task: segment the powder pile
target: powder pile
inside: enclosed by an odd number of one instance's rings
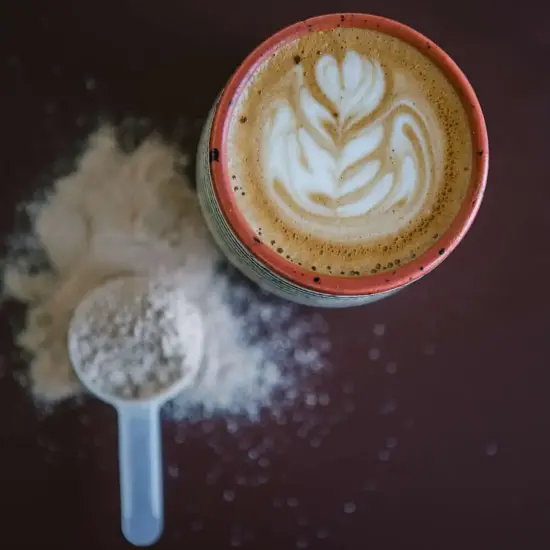
[[[128,400],[150,398],[190,384],[197,372],[202,358],[204,337],[202,319],[198,309],[189,302],[183,291],[185,279],[179,282],[177,272],[170,276],[149,278],[143,277],[119,277],[93,290],[77,307],[70,325],[68,339],[71,359],[81,378],[94,392]]]
[[[50,404],[81,394],[82,388],[70,365],[67,348],[67,329],[75,309],[88,292],[110,279],[122,276],[149,276],[177,270],[186,297],[198,308],[204,323],[205,341],[204,357],[193,385],[173,401],[170,412],[174,417],[221,412],[244,413],[253,416],[279,396],[289,403],[299,395],[294,390],[298,381],[327,364],[323,357],[330,347],[322,318],[316,315],[306,318],[296,314],[294,306],[274,300],[220,267],[220,256],[209,235],[200,212],[196,195],[183,171],[188,159],[158,137],[150,136],[129,154],[119,148],[113,127],[104,126],[91,136],[74,172],[58,180],[45,200],[27,206],[33,229],[30,234],[17,236],[15,258],[7,263],[4,274],[4,294],[28,305],[26,325],[17,338],[18,345],[30,354],[29,381],[33,394],[39,402]]]

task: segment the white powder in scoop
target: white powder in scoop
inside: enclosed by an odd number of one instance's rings
[[[16,341],[31,357],[28,371],[30,386],[37,400],[44,403],[54,403],[81,394],[82,390],[70,364],[67,349],[67,329],[74,310],[89,291],[112,278],[124,275],[148,275],[177,270],[186,296],[198,308],[203,319],[205,336],[204,357],[194,384],[173,401],[169,413],[175,417],[222,412],[257,414],[262,407],[282,399],[289,404],[300,394],[294,390],[299,380],[324,366],[324,355],[329,347],[322,318],[316,315],[306,318],[297,314],[294,306],[271,298],[253,288],[240,278],[220,271],[220,256],[209,235],[199,209],[197,197],[181,170],[188,160],[155,136],[147,139],[134,152],[127,154],[118,147],[113,127],[105,126],[92,136],[73,173],[56,181],[53,189],[45,201],[28,205],[33,232],[15,239],[17,258],[7,262],[4,274],[4,294],[28,305],[26,324]]]
[[[145,277],[118,277],[90,292],[76,309],[70,324],[68,338],[70,357],[83,382],[93,391],[105,396],[130,400],[152,398],[192,384],[202,360],[204,336],[202,318],[197,307],[190,303],[183,290],[183,283],[175,272],[169,276]]]

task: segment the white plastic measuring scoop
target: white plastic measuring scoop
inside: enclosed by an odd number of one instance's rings
[[[192,383],[199,368],[203,353],[204,335],[202,319],[196,307],[189,303],[173,280],[150,279],[145,277],[120,277],[90,291],[76,309],[69,327],[68,340],[69,355],[76,374],[85,387],[96,396],[116,408],[118,415],[120,485],[122,532],[128,541],[137,546],[147,546],[157,542],[163,531],[163,488],[160,411],[162,405]]]

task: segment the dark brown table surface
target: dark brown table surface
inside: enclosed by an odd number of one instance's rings
[[[186,144],[196,140],[196,119],[204,116],[232,69],[258,42],[279,28],[300,18],[331,11],[365,11],[392,17],[413,26],[440,44],[461,65],[480,97],[489,129],[491,155],[488,191],[477,222],[459,249],[435,272],[393,298],[363,308],[322,313],[331,327],[333,370],[319,382],[332,401],[315,412],[317,425],[307,433],[302,430],[305,406],[298,406],[279,424],[271,418],[229,434],[224,420],[165,425],[166,532],[158,548],[257,548],[262,550],[296,548],[464,548],[457,533],[467,534],[470,548],[518,547],[512,537],[533,532],[541,544],[550,542],[550,330],[549,315],[550,157],[550,7],[542,0],[511,3],[486,0],[438,1],[431,0],[313,1],[82,0],[16,1],[0,6],[1,160],[0,232],[7,236],[16,226],[15,204],[71,167],[70,161],[100,116],[120,122],[129,116],[147,118],[147,123]],[[128,548],[119,531],[115,415],[101,403],[68,404],[45,418],[37,414],[26,394],[10,376],[15,364],[11,329],[21,325],[21,311],[6,304],[1,313],[0,412],[0,548]],[[191,133],[180,133],[182,120],[190,120]],[[373,334],[375,324],[386,325],[383,337]],[[380,350],[379,360],[368,359],[372,347]],[[254,455],[264,443],[263,462]]]

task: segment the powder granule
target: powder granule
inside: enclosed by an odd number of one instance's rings
[[[309,362],[297,366],[293,359],[295,352],[310,349],[309,336],[324,328],[303,318],[294,320],[294,307],[265,296],[238,279],[234,280],[219,270],[221,258],[211,239],[201,214],[197,198],[182,170],[187,164],[187,158],[155,136],[150,137],[131,153],[124,153],[118,145],[113,127],[105,126],[91,136],[74,172],[56,181],[45,201],[27,205],[33,228],[32,233],[18,238],[18,259],[6,266],[4,276],[4,293],[28,305],[25,327],[16,339],[19,346],[30,353],[29,380],[32,391],[38,402],[53,403],[81,394],[82,390],[70,364],[67,349],[67,329],[75,308],[90,290],[115,277],[149,275],[177,270],[186,295],[198,308],[204,321],[205,355],[194,385],[173,402],[173,416],[182,417],[199,408],[210,415],[221,410],[252,415],[269,403],[277,390],[290,385],[313,369],[319,369],[324,363],[322,355],[314,354]],[[302,331],[303,338],[291,338],[293,324],[310,326],[311,330]],[[50,267],[36,269],[45,254]]]

